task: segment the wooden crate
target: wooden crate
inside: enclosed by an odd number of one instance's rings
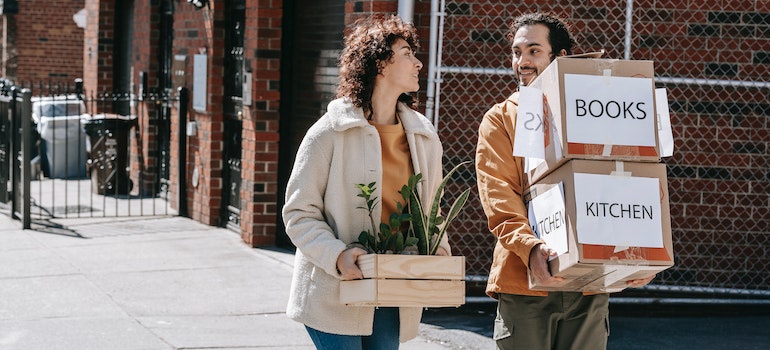
[[[388,254],[369,254],[358,257],[358,264],[366,278],[361,280],[341,281],[340,300],[347,305],[392,307],[397,306],[430,307],[456,307],[465,303],[465,258],[461,256],[394,255]]]

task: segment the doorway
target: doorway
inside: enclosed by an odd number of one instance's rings
[[[227,0],[225,4],[226,19],[225,38],[224,78],[224,137],[223,192],[223,199],[221,211],[221,221],[225,227],[240,233],[240,218],[241,200],[240,196],[241,184],[241,169],[243,98],[244,48],[245,0]]]

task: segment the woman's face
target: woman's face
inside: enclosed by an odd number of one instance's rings
[[[382,88],[392,89],[396,90],[400,93],[407,93],[419,90],[419,72],[423,65],[415,56],[411,47],[403,38],[398,38],[391,47],[394,54],[389,61],[385,63],[380,73],[377,77],[377,85]]]

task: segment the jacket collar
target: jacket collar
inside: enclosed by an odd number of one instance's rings
[[[343,131],[355,127],[364,127],[370,125],[364,116],[362,108],[355,107],[348,98],[339,98],[330,102],[327,108],[328,113],[334,116],[331,123],[335,131]],[[401,102],[398,102],[397,107],[400,118],[406,133],[418,134],[428,136],[435,134],[435,130],[425,117],[418,113]]]

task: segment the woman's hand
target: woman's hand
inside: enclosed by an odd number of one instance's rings
[[[366,254],[368,253],[364,250],[357,247],[353,247],[343,251],[339,256],[337,260],[337,269],[340,274],[341,280],[363,279],[363,274],[362,272],[356,263],[358,256]]]

